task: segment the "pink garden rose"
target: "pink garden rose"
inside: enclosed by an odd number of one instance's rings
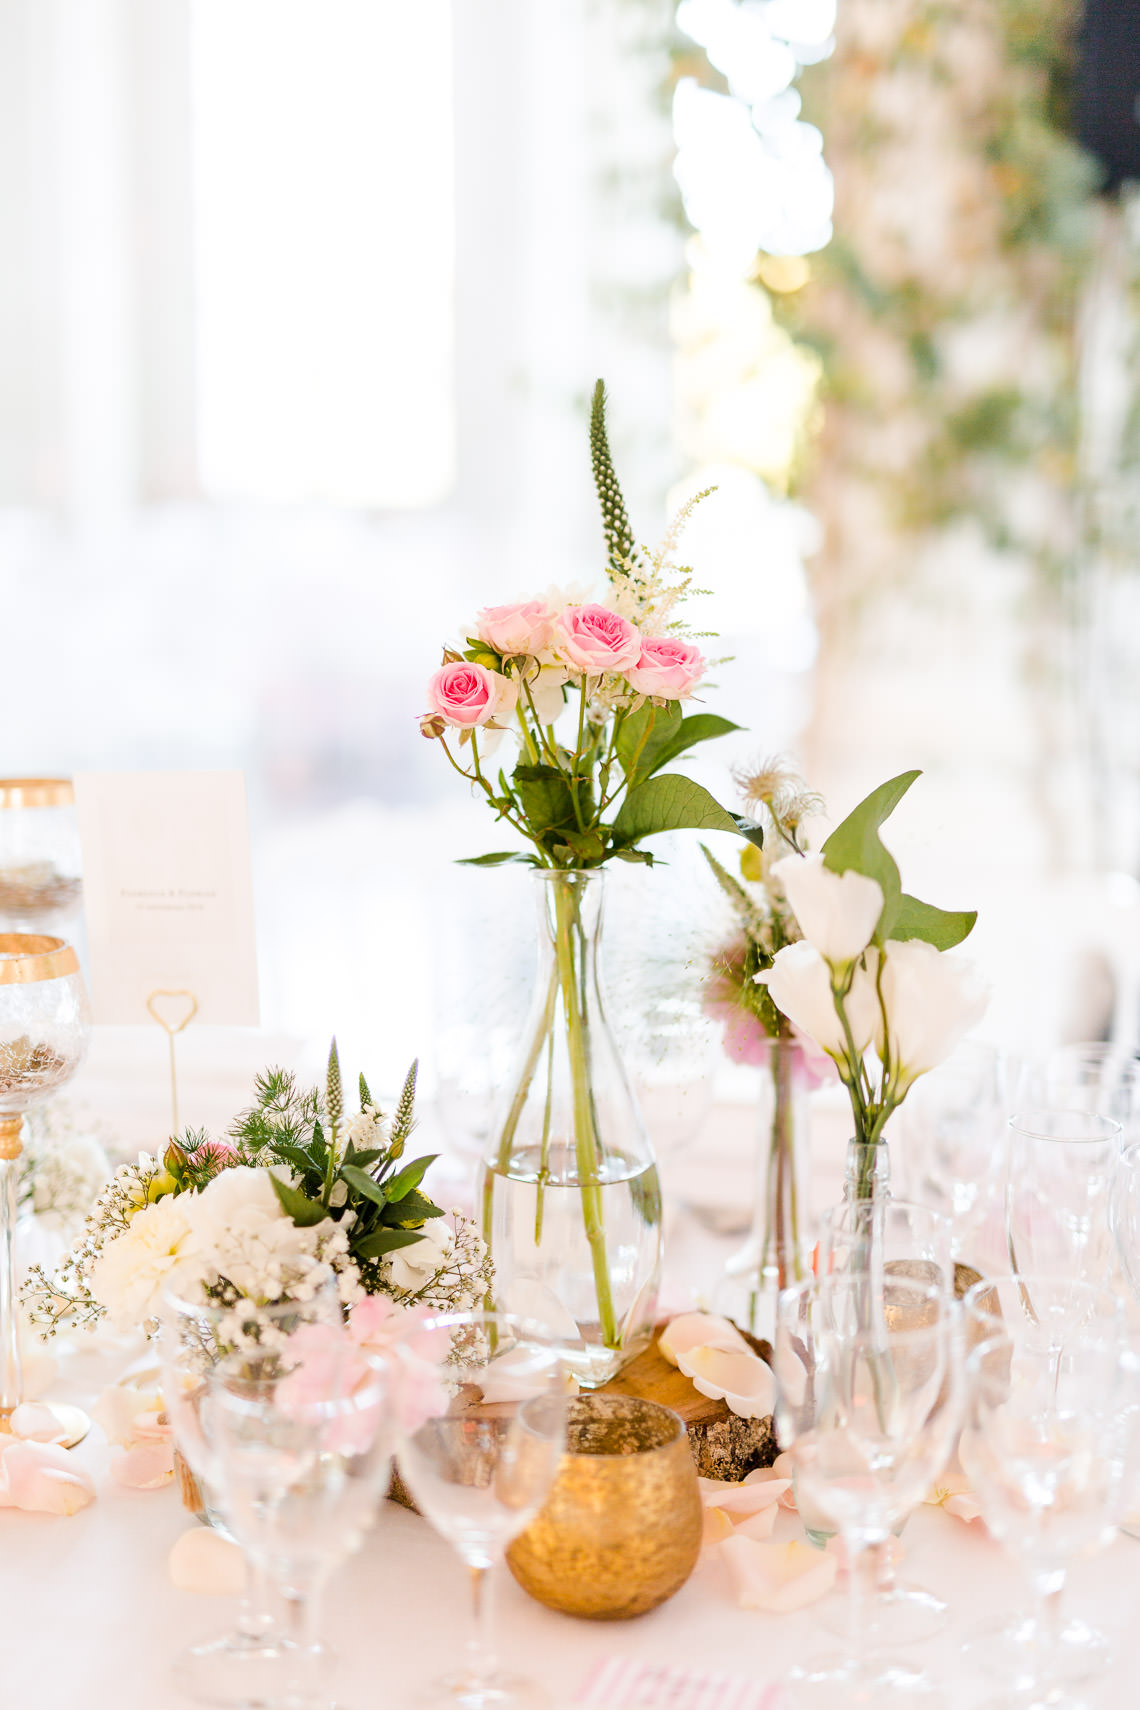
[[[624,671],[636,662],[641,652],[642,640],[635,626],[615,612],[597,603],[569,607],[559,616],[556,626],[556,643],[563,661],[572,668],[590,675]]]
[[[543,600],[534,599],[524,602],[484,608],[478,613],[477,636],[503,656],[536,655],[551,647],[554,633],[554,617]]]
[[[635,664],[625,673],[636,693],[676,700],[687,697],[705,672],[705,661],[698,648],[691,643],[677,638],[660,637],[642,639],[640,654]]]
[[[475,663],[459,661],[445,665],[432,676],[428,688],[428,697],[431,709],[449,724],[467,728],[484,725],[502,713],[505,719],[513,712],[517,691],[516,686],[500,674]]]

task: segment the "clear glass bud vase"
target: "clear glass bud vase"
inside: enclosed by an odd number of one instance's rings
[[[542,871],[533,874],[538,904],[538,972],[535,996],[515,1075],[481,1168],[479,1191],[483,1231],[495,1265],[494,1298],[499,1307],[541,1319],[568,1340],[574,1374],[585,1389],[601,1385],[648,1343],[653,1328],[661,1259],[661,1198],[656,1164],[632,1090],[607,1022],[599,979],[599,947],[605,874],[600,871]]]
[[[719,1310],[752,1335],[771,1337],[774,1328],[776,1296],[780,1290],[808,1276],[806,1175],[808,1140],[807,1076],[801,1047],[794,1039],[770,1039],[761,1071],[753,1223],[746,1245],[727,1262],[725,1278],[715,1300]]]

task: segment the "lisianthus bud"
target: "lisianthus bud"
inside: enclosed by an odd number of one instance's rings
[[[891,1066],[902,1088],[944,1060],[984,1013],[989,997],[988,988],[969,959],[939,950],[923,940],[888,941],[880,986],[888,1022]],[[876,1016],[876,1048],[881,1056],[885,1055],[881,1016]]]
[[[830,1056],[841,1064],[848,1055],[847,1041],[833,995],[831,970],[819,951],[805,939],[780,949],[771,968],[756,976],[757,982],[765,984],[776,1007]],[[842,1001],[856,1052],[860,1057],[873,1037],[878,1009],[873,973],[862,966],[855,968],[851,988]]]
[[[832,967],[842,969],[854,962],[870,943],[882,913],[885,896],[877,881],[853,870],[838,874],[825,867],[822,855],[817,853],[804,856],[792,855],[774,863],[771,872],[782,885],[803,935]]]

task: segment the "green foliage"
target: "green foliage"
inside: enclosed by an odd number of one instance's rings
[[[739,826],[734,816],[722,807],[703,786],[679,774],[664,774],[646,780],[628,792],[613,826],[614,841],[634,845],[644,837],[664,831],[679,829],[722,830],[738,832]]]
[[[900,898],[891,934],[894,940],[923,939],[941,951],[953,948],[968,936],[977,920],[977,911],[945,911],[903,893]]]

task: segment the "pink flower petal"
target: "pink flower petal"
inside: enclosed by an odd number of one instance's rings
[[[0,1449],[0,1506],[70,1515],[87,1506],[95,1498],[95,1488],[91,1477],[68,1452],[56,1445],[24,1441],[11,1437]]]
[[[239,1546],[207,1527],[195,1524],[175,1541],[168,1558],[168,1571],[172,1582],[178,1589],[204,1595],[241,1596],[246,1585],[246,1567],[244,1555]]]
[[[174,1473],[173,1440],[165,1442],[138,1442],[126,1448],[119,1448],[111,1458],[111,1472],[116,1481],[130,1488],[145,1490],[162,1488],[172,1481]]]
[[[63,1444],[68,1433],[60,1427],[55,1415],[48,1406],[34,1402],[25,1402],[15,1408],[11,1416],[10,1425],[12,1434],[25,1441]]]
[[[734,1535],[760,1540],[769,1538],[773,1533],[778,1512],[778,1503],[774,1502],[767,1507],[734,1522]],[[723,1512],[723,1510],[715,1510],[712,1512]]]
[[[838,1570],[837,1559],[797,1540],[787,1543],[761,1542],[736,1533],[721,1545],[721,1552],[729,1571],[738,1604],[743,1608],[788,1613],[817,1600],[833,1588]]]
[[[706,1508],[703,1515],[702,1548],[709,1548],[722,1542],[733,1534],[733,1525],[729,1516],[721,1508]]]
[[[703,1495],[706,1507],[724,1509],[734,1517],[747,1518],[770,1507],[774,1510],[788,1485],[784,1480],[770,1480],[756,1483],[726,1484],[722,1490]]]

